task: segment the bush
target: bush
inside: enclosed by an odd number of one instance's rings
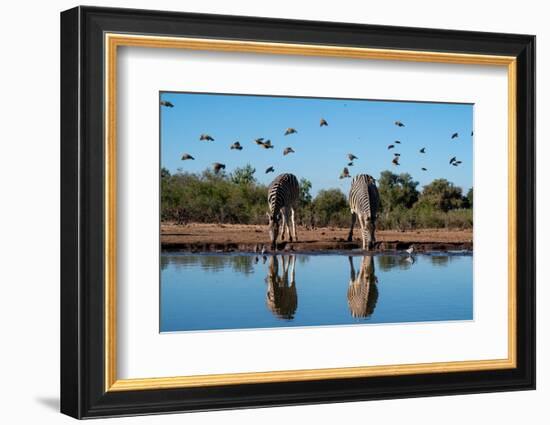
[[[179,172],[172,175],[165,169],[161,169],[161,220],[183,224],[188,222],[246,224],[265,224],[267,209],[267,186],[258,183],[254,176],[255,169],[248,165],[229,174],[222,172],[216,175],[210,171],[199,173],[191,173]],[[381,174],[379,189],[382,206],[378,214],[377,229],[410,230],[424,228],[473,228],[473,212],[469,207],[473,201],[472,188],[464,198],[460,189],[444,179],[437,180],[426,186],[421,193],[416,191],[417,183],[407,174],[396,175],[387,170]],[[351,215],[346,195],[339,189],[320,190],[314,198],[311,194],[312,183],[305,179],[300,179],[300,200],[297,213],[297,224],[309,227],[350,227]]]
[[[469,202],[462,195],[462,189],[445,179],[437,179],[425,186],[419,199],[419,203],[428,205],[437,210],[440,210],[446,212],[452,209],[461,208],[464,204],[464,202]]]
[[[457,209],[446,212],[438,210],[421,205],[415,204],[414,208],[408,209],[399,208],[389,212],[382,212],[379,216],[377,222],[377,228],[381,230],[410,230],[430,228],[442,228],[467,229],[473,227],[473,209]]]
[[[201,174],[177,173],[173,175],[161,173],[161,219],[165,221],[187,222],[256,224],[265,222],[267,187],[259,184],[244,173],[229,176],[224,173],[216,174],[206,171]]]
[[[418,199],[419,193],[416,188],[418,186],[418,182],[414,181],[408,173],[403,173],[398,175],[387,170],[382,172],[378,181],[378,187],[380,198],[381,210],[388,211],[401,208],[410,208],[415,204]]]
[[[349,224],[350,216],[350,212],[347,199],[344,193],[338,189],[329,189],[327,190],[321,190],[313,201],[313,212],[315,225],[319,227],[334,226],[341,226],[347,220]]]

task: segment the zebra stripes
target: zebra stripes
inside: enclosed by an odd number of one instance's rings
[[[350,230],[347,241],[351,241],[353,237],[353,230],[357,217],[359,221],[361,227],[363,244],[363,249],[372,249],[375,241],[375,224],[379,203],[379,195],[374,178],[366,174],[360,174],[353,178],[349,194],[349,203],[352,215],[352,220]]]
[[[359,272],[356,275],[352,257],[348,257],[350,266],[350,280],[347,293],[348,305],[352,316],[356,318],[364,318],[372,315],[376,306],[378,295],[377,280],[375,273],[374,260],[372,256],[364,256],[362,260]]]
[[[292,174],[285,173],[278,176],[273,180],[268,189],[268,203],[269,211],[268,215],[269,221],[269,230],[271,241],[272,249],[276,249],[276,244],[279,231],[279,227],[282,219],[282,226],[281,239],[284,240],[285,228],[288,232],[289,240],[297,240],[295,221],[295,209],[299,200],[299,186],[297,178]],[[292,225],[292,232],[291,234],[290,221]]]
[[[298,305],[297,291],[295,280],[295,264],[296,260],[295,256],[281,256],[282,268],[282,272],[279,276],[279,260],[276,255],[270,256],[268,274],[266,278],[268,289],[266,296],[266,304],[268,308],[275,316],[288,320],[293,319]],[[290,281],[289,278],[289,269],[290,271]]]

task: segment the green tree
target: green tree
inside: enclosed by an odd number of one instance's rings
[[[299,224],[306,227],[311,228],[315,228],[315,217],[314,210],[312,202],[313,198],[311,194],[312,182],[305,178],[301,178],[299,184],[300,189],[299,198],[299,208],[298,216]]]
[[[326,190],[320,190],[313,202],[313,206],[315,213],[316,222],[323,227],[331,224],[340,225],[345,217],[349,216],[348,202],[344,193],[339,189],[328,189]]]
[[[161,179],[167,179],[171,177],[171,172],[170,174],[169,170],[164,167],[162,167],[161,170]]]
[[[466,197],[468,201],[468,206],[469,208],[473,208],[473,188],[470,188],[467,193]]]
[[[249,185],[256,182],[254,174],[257,170],[249,164],[243,167],[237,168],[231,173],[230,178],[232,182],[238,185]]]
[[[462,194],[462,189],[445,179],[436,179],[424,187],[419,202],[424,205],[428,205],[438,210],[446,212],[450,210],[463,207],[464,202]]]
[[[311,192],[312,184],[309,180],[305,178],[301,178],[299,183],[300,189],[300,202],[301,206],[305,206],[311,203],[312,201],[312,197]]]
[[[418,199],[419,193],[417,189],[418,182],[414,181],[408,173],[395,174],[388,170],[382,172],[378,181],[378,188],[380,197],[381,209],[387,212],[401,208],[411,208]]]

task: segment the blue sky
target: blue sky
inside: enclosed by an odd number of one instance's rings
[[[173,173],[177,171],[201,172],[215,162],[225,163],[227,173],[248,163],[256,168],[256,178],[267,185],[277,174],[290,171],[299,178],[305,177],[312,182],[314,196],[320,189],[339,188],[347,194],[351,179],[338,179],[348,161],[347,154],[352,153],[358,157],[349,169],[351,174],[368,173],[378,178],[382,170],[390,170],[395,173],[408,172],[419,184],[419,188],[437,178],[445,178],[466,190],[472,187],[473,171],[473,104],[461,104],[283,97],[162,92],[161,99],[174,103],[174,108],[161,107],[161,165]],[[260,137],[271,139],[274,149],[264,149],[253,142]],[[210,135],[216,140],[212,142],[198,141],[202,132]],[[392,161],[394,152],[401,153],[400,166],[393,166]],[[449,159],[455,155],[463,163],[457,167],[449,165]],[[244,148],[240,151],[230,149],[230,145],[238,140]],[[182,153],[190,153],[196,160],[181,161]],[[294,127],[299,133],[283,136],[287,127]],[[283,157],[283,149],[291,146],[296,152]],[[275,167],[275,173],[264,174],[269,165]],[[319,127],[320,118],[326,119],[329,126]],[[397,120],[403,122],[406,127],[398,127],[393,123]],[[451,134],[459,132],[459,137],[451,141]],[[418,152],[423,146],[427,149],[425,155]],[[388,144],[394,144],[396,148],[388,150]],[[401,144],[395,144],[395,140],[400,140]]]

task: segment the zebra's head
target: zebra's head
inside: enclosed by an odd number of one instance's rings
[[[279,233],[279,228],[281,216],[281,212],[273,212],[271,213],[267,213],[269,228],[269,232],[271,243],[271,247],[274,251],[276,248],[276,240]]]

